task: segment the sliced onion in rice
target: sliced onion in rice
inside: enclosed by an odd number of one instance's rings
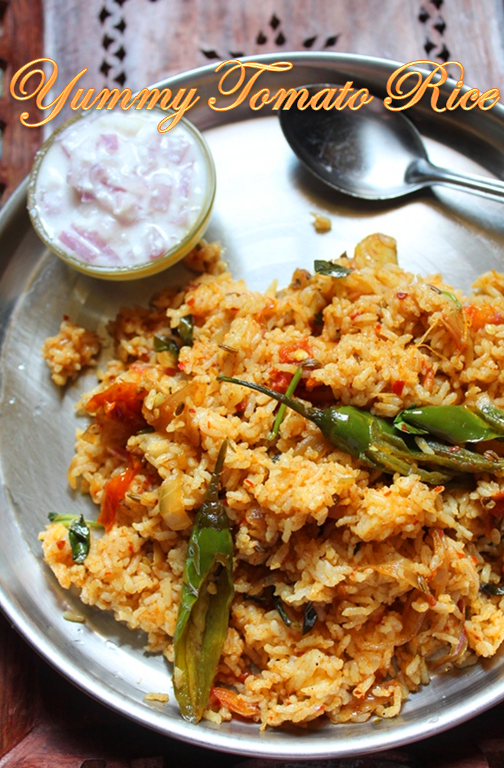
[[[293,452],[294,456],[303,455],[309,450],[313,450],[320,455],[324,455],[327,451],[328,447],[327,441],[321,433],[310,435],[301,440],[295,447]]]
[[[145,418],[149,424],[155,427],[158,432],[164,432],[170,423],[176,416],[180,416],[185,406],[187,400],[190,399],[195,405],[199,405],[203,401],[205,394],[205,386],[194,381],[190,381],[175,392],[169,395],[163,397],[163,399],[155,403],[151,412],[144,413]]]
[[[183,499],[182,478],[180,474],[173,478],[169,478],[163,481],[159,491],[159,509],[161,516],[166,524],[171,530],[176,531],[184,530],[192,525],[192,520],[186,513]]]
[[[403,645],[418,637],[426,616],[426,613],[420,613],[414,609],[412,605],[413,599],[417,594],[416,592],[412,592],[404,608],[401,619],[403,626],[401,636],[396,641],[397,646]]]
[[[468,648],[469,643],[466,631],[465,630],[465,622],[462,621],[457,644],[452,646],[451,650],[446,654],[432,660],[432,668],[435,669],[449,664],[454,665],[461,662]]]
[[[404,581],[412,587],[432,599],[432,593],[426,579],[423,575],[418,574],[412,566],[409,560],[402,558],[391,562],[380,564],[375,566],[371,565],[366,565],[365,567],[373,570],[384,576],[396,579],[399,582]]]

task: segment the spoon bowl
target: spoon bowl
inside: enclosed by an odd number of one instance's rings
[[[434,184],[454,186],[504,202],[504,183],[483,177],[457,174],[433,165],[429,160],[421,136],[415,127],[403,113],[388,110],[381,99],[375,96],[371,102],[354,111],[349,108],[326,110],[313,108],[299,109],[296,104],[288,110],[280,111],[280,124],[286,139],[294,152],[309,171],[330,187],[351,196],[371,200],[384,200],[397,198]],[[338,88],[334,85],[318,84],[305,87],[311,97],[324,88]]]

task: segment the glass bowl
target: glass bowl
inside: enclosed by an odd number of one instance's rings
[[[37,153],[29,179],[28,192],[28,212],[36,232],[49,249],[70,266],[84,273],[110,280],[131,280],[160,272],[184,257],[201,239],[209,222],[216,190],[216,177],[213,159],[204,137],[190,122],[183,118],[170,130],[160,134],[156,128],[167,112],[158,108],[133,113],[116,110],[102,113],[97,111],[72,117],[56,129]]]

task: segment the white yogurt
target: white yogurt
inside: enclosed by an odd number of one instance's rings
[[[58,134],[43,155],[37,174],[30,213],[44,231],[45,238],[73,259],[91,267],[118,268],[133,267],[156,261],[181,242],[196,223],[208,198],[209,172],[204,147],[190,127],[181,122],[168,132],[161,133],[156,130],[163,113],[156,110],[150,112],[128,112],[94,113],[76,121]]]

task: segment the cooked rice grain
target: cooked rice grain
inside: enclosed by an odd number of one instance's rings
[[[224,271],[217,244],[202,244],[188,258],[192,269],[207,269],[183,291],[171,289],[155,298],[152,309],[122,309],[111,327],[116,349],[93,395],[118,382],[132,386],[143,400],[143,416],[151,430],[125,434],[119,451],[102,410],[78,436],[68,481],[101,504],[107,493],[107,483],[133,463],[137,475],[117,507],[115,524],[101,537],[93,536],[90,554],[82,565],[73,563],[66,528],[53,523],[41,535],[45,557],[63,587],[78,586],[83,602],[113,612],[117,619],[147,634],[146,648],[173,659],[173,638],[189,530],[171,531],[159,511],[160,482],[176,483],[182,508],[191,519],[202,502],[223,439],[230,441],[222,482],[235,540],[235,588],[229,630],[215,683],[235,692],[212,697],[205,717],[217,723],[230,718],[235,697],[264,728],[288,722],[305,724],[324,715],[335,723],[396,716],[409,693],[418,690],[440,666],[463,666],[495,653],[504,639],[504,599],[480,593],[480,581],[500,582],[502,561],[501,512],[491,513],[504,491],[504,480],[486,476],[472,478],[466,488],[429,487],[417,477],[379,476],[327,443],[314,425],[292,411],[285,415],[277,441],[268,441],[277,404],[266,396],[215,379],[221,373],[283,389],[302,359],[315,358],[320,366],[304,369],[300,392],[305,399],[357,405],[389,418],[411,405],[473,403],[485,391],[500,408],[504,406],[504,277],[494,272],[481,276],[470,299],[443,283],[439,275],[422,278],[404,272],[395,262],[395,242],[377,234],[359,244],[354,260],[342,257],[341,263],[353,271],[343,280],[296,270],[289,288],[260,295]],[[154,336],[169,336],[188,313],[195,317],[195,345],[182,347],[177,363],[169,353],[155,351]],[[286,626],[272,604],[252,599],[269,595],[272,588],[297,620],[310,600],[319,618],[308,635]],[[45,356],[53,358],[53,372],[63,378],[85,362],[81,354],[71,370],[56,359],[61,343],[49,339]],[[457,296],[463,311],[439,288]]]
[[[96,334],[78,326],[65,319],[61,324],[59,333],[45,341],[43,349],[43,356],[51,372],[51,378],[59,386],[63,386],[70,380],[76,379],[83,368],[95,364],[95,359],[101,350],[101,342]]]

